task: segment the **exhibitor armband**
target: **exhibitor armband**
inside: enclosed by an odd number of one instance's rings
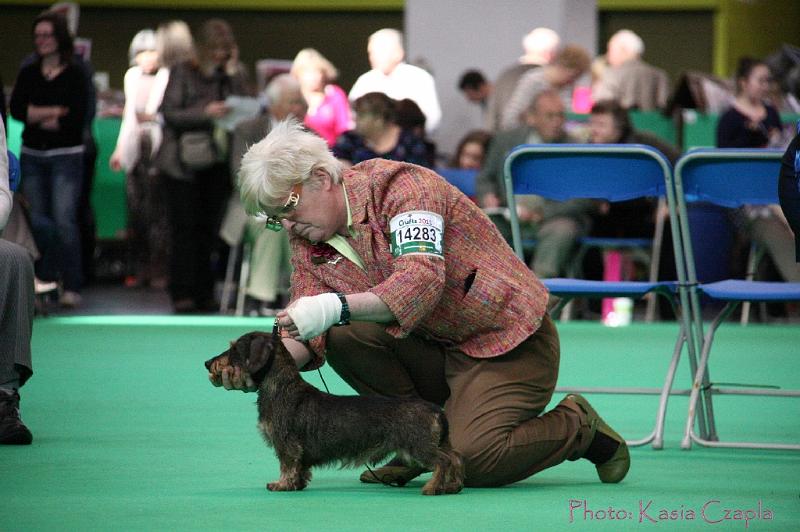
[[[444,224],[442,216],[436,213],[427,211],[409,211],[397,215],[391,219],[389,224],[390,234],[390,249],[393,256],[398,257],[409,255],[425,255],[443,258],[443,242]]]

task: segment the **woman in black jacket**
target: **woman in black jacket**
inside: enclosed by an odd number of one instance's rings
[[[215,126],[217,121],[230,113],[225,101],[228,96],[247,94],[246,79],[242,68],[236,59],[236,43],[230,26],[222,19],[210,19],[202,26],[197,42],[197,59],[181,63],[171,70],[161,109],[164,120],[164,139],[156,162],[164,177],[171,230],[170,293],[176,314],[211,310],[215,306],[213,298],[214,277],[211,261],[224,206],[230,191],[228,132]]]
[[[79,305],[82,280],[81,251],[81,240],[78,222],[83,174],[83,130],[88,102],[87,85],[83,68],[76,63],[73,54],[73,41],[63,16],[53,12],[46,12],[35,19],[32,29],[35,52],[33,60],[25,63],[20,70],[11,96],[10,113],[16,119],[24,123],[20,161],[22,173],[21,190],[30,202],[31,214],[54,228],[59,242],[57,252],[43,258],[60,274],[64,290],[60,300],[62,305],[73,307]]]

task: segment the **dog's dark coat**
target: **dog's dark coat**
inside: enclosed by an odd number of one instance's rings
[[[269,490],[288,491],[303,489],[311,479],[311,466],[339,463],[343,466],[375,464],[394,452],[407,461],[433,470],[433,475],[423,488],[423,494],[459,493],[463,485],[463,463],[460,457],[449,445],[446,418],[441,407],[420,399],[406,399],[369,396],[337,396],[321,392],[302,379],[291,356],[280,341],[265,333],[250,332],[231,344],[231,349],[205,362],[207,370],[213,371],[219,366],[231,365],[247,371],[258,385],[259,427],[267,443],[273,447],[280,462],[281,478],[267,485]]]

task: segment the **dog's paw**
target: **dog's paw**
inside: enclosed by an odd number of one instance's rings
[[[441,495],[446,493],[445,487],[443,485],[429,481],[429,482],[424,485],[422,489],[422,495]]]
[[[302,490],[305,486],[305,484],[299,484],[291,482],[283,481],[277,481],[275,482],[269,482],[266,486],[269,491],[295,491]]]

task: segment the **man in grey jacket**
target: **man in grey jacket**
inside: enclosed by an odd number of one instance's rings
[[[19,389],[32,374],[31,352],[30,347],[34,306],[34,275],[32,262],[26,250],[19,245],[0,239],[0,444],[30,444],[33,436],[19,417]],[[4,125],[0,121],[0,235],[6,224],[11,210],[13,197],[9,185],[9,165]]]

